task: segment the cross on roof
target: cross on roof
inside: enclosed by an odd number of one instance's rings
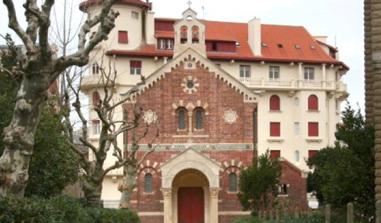
[[[193,1],[189,0],[187,3],[189,7],[190,8],[191,8],[192,2]]]

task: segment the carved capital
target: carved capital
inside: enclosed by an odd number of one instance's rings
[[[220,190],[220,188],[210,188],[210,194],[211,198],[217,198],[218,196],[218,194]]]
[[[162,188],[161,190],[163,194],[164,199],[170,199],[172,196],[172,188]]]

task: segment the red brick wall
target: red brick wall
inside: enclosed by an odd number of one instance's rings
[[[190,138],[193,143],[206,144],[211,144],[210,150],[206,150],[201,153],[222,164],[220,174],[219,211],[241,211],[242,209],[236,193],[228,193],[228,176],[231,171],[238,174],[242,168],[251,164],[254,153],[252,149],[254,140],[253,113],[256,108],[255,103],[245,103],[242,95],[217,78],[211,73],[197,64],[197,68],[192,70],[183,69],[183,64],[174,69],[161,80],[156,82],[137,97],[137,104],[142,107],[144,111],[151,110],[157,113],[158,119],[159,136],[155,137],[156,132],[151,127],[148,135],[140,143],[145,144],[151,142],[155,138],[154,144],[166,144],[171,145],[189,143]],[[140,212],[163,212],[163,198],[161,190],[161,178],[160,165],[182,152],[171,150],[170,146],[153,153],[146,158],[151,165],[146,165],[145,161],[137,177],[138,187],[132,199],[136,201],[135,208]],[[189,137],[188,122],[186,131],[177,131],[177,123],[176,108],[173,104],[180,106],[181,99],[185,108],[190,102],[196,107],[199,100],[207,113],[204,119],[204,128],[200,131],[193,131],[192,135],[203,135],[208,137]],[[289,191],[289,197],[296,200],[301,205],[306,204],[305,200],[306,184],[305,179],[301,179],[301,173],[287,165],[283,165],[282,182],[287,182],[292,185]],[[196,92],[191,94],[184,92],[183,79],[189,76],[196,78],[199,85]],[[144,192],[144,176],[147,171],[153,175],[153,192],[149,194]],[[224,112],[229,109],[236,111],[238,115],[237,123],[227,124],[223,118]],[[162,222],[162,217],[146,216],[141,218],[143,223]],[[219,216],[219,222],[232,222],[233,216]],[[231,144],[230,148],[222,150],[212,146],[216,144]],[[250,146],[245,150],[238,148],[234,148],[234,144],[247,144]],[[126,104],[128,116],[132,118],[131,105]],[[142,124],[137,133],[142,134],[144,130],[143,120],[140,120]],[[138,155],[142,157],[142,151]],[[180,135],[186,137],[178,137]]]
[[[214,77],[214,75],[201,67],[197,64],[197,69],[184,69],[182,65],[168,73],[162,80],[153,84],[153,86],[143,92],[137,99],[138,105],[145,110],[151,110],[157,113],[159,122],[160,135],[156,140],[157,143],[166,144],[175,143],[185,143],[190,139],[187,137],[178,138],[179,135],[186,135],[189,133],[188,128],[185,132],[177,130],[177,118],[173,104],[179,105],[181,99],[186,107],[189,102],[197,107],[197,101],[201,101],[206,113],[204,120],[204,130],[193,131],[193,135],[207,135],[210,137],[202,138],[192,137],[193,143],[253,143],[254,136],[253,129],[253,112],[256,106],[254,103],[244,103],[244,99],[242,95],[222,81]],[[196,92],[190,94],[183,91],[183,79],[189,76],[196,78],[199,85]],[[223,117],[225,110],[232,109],[237,112],[238,116],[237,122],[233,124],[226,124]],[[141,143],[147,143],[152,139],[154,131],[151,131],[152,134]],[[129,112],[129,117],[132,117],[130,106],[126,104],[126,107]]]
[[[280,180],[281,185],[282,184],[289,184],[288,191],[288,197],[285,197],[284,200],[289,200],[287,201],[292,203],[292,208],[298,207],[296,208],[306,209],[308,205],[306,196],[307,192],[307,179],[302,177],[302,173],[297,168],[287,161],[283,161],[281,167],[282,165],[282,172]]]

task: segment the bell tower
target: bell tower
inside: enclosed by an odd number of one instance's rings
[[[189,7],[188,9],[184,11],[182,15],[183,15],[181,20],[175,23],[174,27],[175,35],[174,56],[178,55],[188,48],[192,48],[204,56],[206,56],[205,35],[205,25],[197,19],[197,13]]]

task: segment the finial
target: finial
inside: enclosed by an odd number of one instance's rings
[[[187,3],[189,8],[191,8],[192,2],[193,1],[189,0]]]

